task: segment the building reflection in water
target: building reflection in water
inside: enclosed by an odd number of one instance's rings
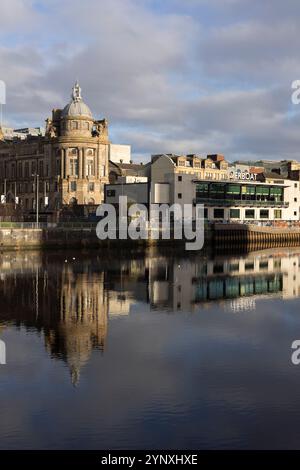
[[[256,301],[267,296],[274,296],[286,299],[300,296],[300,250],[280,249],[253,253],[246,256],[217,256],[213,259],[202,254],[190,256],[185,253],[184,258],[162,255],[156,250],[129,258],[116,258],[104,259],[96,254],[68,256],[67,262],[58,254],[44,254],[35,252],[3,253],[0,259],[0,293],[1,297],[0,326],[7,326],[11,324],[37,330],[43,334],[47,350],[52,357],[65,361],[70,371],[72,383],[76,385],[79,381],[81,369],[88,361],[94,348],[104,352],[108,330],[108,318],[130,315],[133,304],[140,303],[153,311],[195,311],[210,307],[216,303],[224,303],[224,308],[236,313],[246,310],[255,310]]]
[[[51,355],[63,358],[68,364],[71,374],[73,384],[78,383],[81,369],[88,360],[94,347],[103,352],[107,333],[107,297],[104,291],[104,273],[80,272],[75,273],[72,265],[66,264],[62,272],[61,281],[61,289],[58,293],[59,297],[59,320],[55,329],[50,329],[45,333],[46,345]]]
[[[250,310],[255,309],[255,299],[267,296],[280,296],[286,299],[300,296],[300,249],[296,252],[283,250],[278,251],[267,251],[253,253],[243,257],[226,257],[218,256],[213,259],[205,258],[198,258],[182,260],[169,260],[165,258],[154,258],[149,261],[150,271],[149,282],[151,307],[155,309],[168,308],[175,311],[180,310],[192,311],[201,307],[209,307],[212,302],[225,302],[233,311]]]

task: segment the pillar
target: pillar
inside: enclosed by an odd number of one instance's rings
[[[61,155],[61,178],[64,179],[65,177],[65,158],[64,149],[61,149],[60,153]]]
[[[68,149],[64,149],[65,159],[64,157],[65,163],[65,177],[67,178],[70,174],[70,162],[68,154]]]
[[[100,160],[99,156],[100,150],[99,144],[97,150],[96,148],[95,163],[95,176],[98,180],[100,176]]]
[[[86,150],[84,147],[82,150],[82,178],[85,178],[86,176]]]
[[[83,149],[81,148],[79,148],[79,175],[78,175],[80,180],[81,179],[83,178]]]

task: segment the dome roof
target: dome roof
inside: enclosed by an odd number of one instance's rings
[[[71,102],[67,105],[65,107],[62,112],[62,117],[75,116],[85,116],[91,118],[93,118],[91,111],[87,105],[82,101],[80,102]]]
[[[71,97],[72,99],[64,108],[62,111],[62,117],[80,116],[87,117],[93,119],[92,113],[90,109],[84,102],[82,99],[81,94],[81,89],[77,81],[75,85],[73,88]]]

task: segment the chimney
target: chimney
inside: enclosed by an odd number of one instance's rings
[[[211,155],[207,155],[207,159],[208,158],[214,161],[214,162],[218,162],[226,160],[225,159],[225,157],[221,154],[209,154]]]

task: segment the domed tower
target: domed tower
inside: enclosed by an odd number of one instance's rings
[[[77,81],[72,89],[71,100],[64,108],[61,113],[61,123],[60,128],[61,132],[61,136],[67,136],[71,137],[73,136],[90,137],[93,131],[94,121],[92,113],[90,109],[87,105],[83,100],[81,94],[81,87]]]
[[[54,185],[55,191],[50,199],[51,206],[59,209],[70,204],[87,205],[97,205],[104,201],[104,186],[108,181],[108,159],[109,151],[108,124],[106,119],[95,120],[90,109],[82,98],[80,85],[77,81],[72,89],[71,100],[63,109],[55,109],[52,113],[52,119],[47,119],[45,152],[53,157],[49,165],[54,176]]]

